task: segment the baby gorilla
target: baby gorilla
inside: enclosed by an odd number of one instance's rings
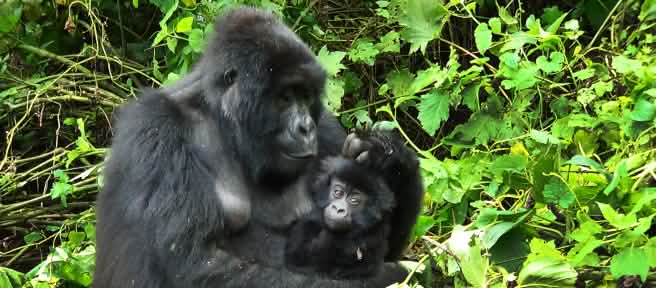
[[[374,275],[382,266],[388,250],[388,236],[390,232],[390,218],[396,204],[395,195],[380,175],[354,160],[340,156],[324,158],[315,176],[309,184],[316,205],[309,215],[299,220],[292,228],[286,249],[286,260],[291,268],[307,273],[318,273],[337,278],[359,278]]]

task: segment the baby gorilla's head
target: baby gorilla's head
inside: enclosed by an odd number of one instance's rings
[[[356,229],[365,230],[378,224],[383,220],[385,215],[389,215],[395,206],[395,198],[393,193],[382,178],[376,175],[375,171],[369,171],[370,169],[359,164],[354,160],[339,156],[337,157],[328,157],[322,161],[318,179],[313,184],[313,190],[319,206],[323,211],[323,221],[328,229],[337,232],[346,232]]]

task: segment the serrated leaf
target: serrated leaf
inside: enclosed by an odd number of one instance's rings
[[[569,187],[558,178],[556,177],[550,177],[548,183],[544,185],[543,192],[543,196],[546,203],[558,204],[561,207],[567,209],[575,200],[575,195],[570,191]]]
[[[610,267],[610,271],[614,278],[618,280],[621,276],[630,275],[639,275],[644,284],[649,270],[649,260],[644,250],[640,248],[633,247],[629,247],[624,249],[612,257]]]
[[[447,71],[443,69],[436,65],[435,65],[423,70],[418,71],[416,77],[413,81],[411,85],[409,90],[411,95],[417,93],[424,88],[434,83],[434,87],[440,87],[443,82],[447,79]]]
[[[488,29],[488,25],[485,23],[479,23],[474,32],[475,42],[478,49],[481,53],[482,54],[484,54],[491,45],[492,43],[492,31]]]
[[[399,24],[404,27],[401,33],[402,38],[411,44],[410,53],[420,50],[424,53],[427,45],[430,41],[438,37],[441,33],[442,28],[448,17],[448,11],[439,1],[423,0],[408,0],[406,6],[401,10],[405,12],[399,20]]]
[[[332,52],[328,51],[327,46],[324,45],[320,50],[317,56],[319,62],[326,71],[329,76],[335,76],[343,69],[345,69],[345,67],[341,62],[346,55],[346,52],[336,51]]]
[[[344,88],[343,90],[344,83],[343,81],[329,77],[326,82],[326,96],[324,99],[324,103],[328,106],[329,110],[334,113],[338,112],[341,107],[341,100],[344,94]]]
[[[418,118],[423,128],[429,135],[434,136],[437,129],[439,129],[441,122],[447,119],[449,115],[449,97],[445,94],[437,89],[434,89],[421,97],[421,102],[416,106],[419,111]]]
[[[370,39],[361,38],[357,40],[353,43],[351,48],[348,52],[349,59],[354,62],[360,62],[369,65],[374,65],[376,56],[380,53]]]
[[[178,33],[184,33],[192,31],[193,19],[194,18],[192,16],[181,18],[176,25],[175,31]]]
[[[376,44],[376,48],[382,53],[388,52],[395,53],[399,53],[400,51],[400,35],[398,32],[394,31],[390,31],[382,37],[381,36],[380,42]]]

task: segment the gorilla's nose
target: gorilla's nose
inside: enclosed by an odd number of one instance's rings
[[[316,126],[313,120],[310,116],[304,116],[298,118],[295,124],[295,131],[297,135],[304,136],[313,135],[315,128],[316,130]]]
[[[331,207],[334,211],[337,216],[344,216],[346,214],[346,210],[343,208],[341,208],[334,204],[332,204]]]

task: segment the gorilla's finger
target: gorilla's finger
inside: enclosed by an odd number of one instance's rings
[[[350,157],[350,155],[348,155],[350,150],[351,144],[352,141],[357,138],[356,134],[354,133],[350,133],[345,140],[343,146],[342,150],[342,154],[347,157]]]

